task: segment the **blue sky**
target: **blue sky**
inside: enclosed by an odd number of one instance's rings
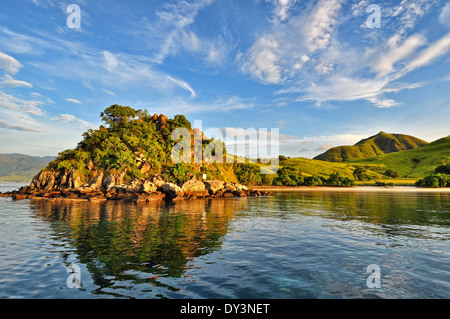
[[[333,146],[350,145],[380,131],[409,134],[430,141],[449,135],[450,103],[450,2],[429,0],[363,1],[253,0],[142,1],[68,0],[2,0],[0,4],[0,153],[21,153],[33,155],[54,155],[63,150],[75,147],[85,129],[100,126],[99,113],[111,104],[127,105],[171,116],[184,113],[190,121],[201,120],[204,128],[257,128],[280,128],[280,153],[292,156],[312,157]],[[80,6],[81,29],[69,29],[67,8],[71,3]],[[366,22],[372,13],[366,11],[370,4],[377,4],[381,10],[381,28],[369,28]]]

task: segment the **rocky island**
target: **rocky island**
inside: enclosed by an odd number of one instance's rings
[[[171,137],[173,130],[182,127],[188,129],[192,136],[192,145],[199,132],[193,129],[190,122],[182,115],[176,115],[173,120],[163,115],[150,115],[144,111],[118,105],[112,105],[100,114],[105,125],[96,130],[91,129],[83,134],[83,139],[75,149],[62,152],[33,178],[32,182],[16,191],[0,193],[0,197],[11,197],[15,200],[32,199],[40,199],[56,201],[100,201],[115,200],[145,203],[157,201],[173,201],[189,199],[224,197],[238,197],[270,195],[269,192],[251,189],[237,182],[233,169],[233,164],[223,162],[219,164],[205,157],[198,163],[172,163],[171,151],[176,143]],[[214,140],[206,138],[200,131],[201,144],[203,148]]]

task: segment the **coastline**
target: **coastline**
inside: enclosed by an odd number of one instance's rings
[[[300,186],[296,187],[278,186],[253,186],[252,189],[261,191],[276,192],[341,192],[414,192],[437,193],[450,193],[450,188],[423,188],[412,186],[391,186],[387,187],[371,186],[340,187],[318,186]]]

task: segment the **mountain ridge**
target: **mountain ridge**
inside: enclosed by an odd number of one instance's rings
[[[419,148],[429,144],[428,142],[413,136],[404,134],[398,134],[396,133],[392,134],[382,131],[377,134],[361,140],[354,145],[350,146],[340,146],[334,147],[315,157],[313,159],[331,162],[351,162],[357,160],[393,153],[401,151]]]

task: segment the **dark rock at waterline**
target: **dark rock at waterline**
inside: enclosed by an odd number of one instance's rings
[[[80,201],[101,202],[109,200],[144,203],[185,200],[202,198],[264,196],[270,196],[269,192],[254,190],[240,184],[214,180],[201,181],[193,178],[180,185],[164,181],[159,174],[144,180],[133,180],[124,184],[124,174],[109,175],[102,172],[93,175],[88,182],[84,183],[81,176],[74,170],[63,172],[43,170],[33,179],[30,185],[23,187],[16,191],[0,193],[0,197],[11,197],[15,200],[34,199],[40,199],[56,201]]]

